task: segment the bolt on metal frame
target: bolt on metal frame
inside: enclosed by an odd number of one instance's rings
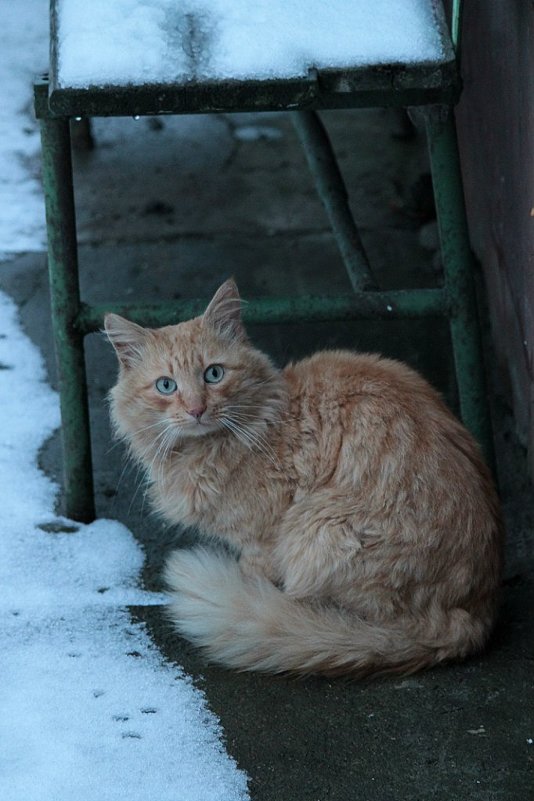
[[[114,311],[144,325],[158,326],[179,322],[201,313],[209,299],[152,303],[88,305],[80,299],[69,120],[74,117],[113,116],[283,110],[290,112],[354,290],[351,295],[253,298],[243,313],[248,323],[274,323],[308,321],[442,317],[449,319],[462,421],[479,442],[489,464],[493,464],[493,444],[486,397],[473,268],[465,210],[453,108],[460,94],[460,79],[454,47],[459,40],[461,3],[453,1],[452,40],[440,7],[436,6],[445,55],[442,64],[399,64],[321,72],[311,71],[305,80],[233,81],[210,84],[63,89],[55,84],[53,58],[51,77],[45,76],[35,83],[35,109],[41,124],[43,176],[47,220],[49,273],[53,327],[59,378],[64,466],[64,490],[66,514],[74,520],[91,521],[95,515],[84,345],[84,336],[101,328],[105,311]],[[425,119],[444,270],[444,286],[435,289],[379,290],[348,204],[348,195],[329,140],[316,110],[324,109],[374,107],[422,107]],[[52,55],[54,51],[54,16],[52,12]]]

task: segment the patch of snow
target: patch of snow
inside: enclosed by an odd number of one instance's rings
[[[151,83],[166,84],[194,79],[205,80],[291,78],[305,76],[310,68],[324,69],[386,63],[437,61],[444,56],[437,30],[432,0],[254,0],[147,0],[91,0],[58,0],[58,84],[65,87]]]
[[[48,69],[48,0],[23,0],[11,3],[3,0],[1,10],[0,98],[2,110],[0,119],[0,258],[16,253],[46,249],[45,214],[42,193],[39,179],[40,151],[39,127],[33,113],[32,86],[37,75]]]
[[[181,38],[186,35],[188,24],[187,16],[178,11],[179,4],[174,0],[141,0],[137,3],[130,0],[93,0],[89,3],[84,0],[58,0],[58,28],[59,80],[61,84],[80,86],[103,83],[103,76],[110,76],[112,82],[118,84],[159,82],[164,75],[166,84],[187,73],[188,56],[181,46]]]
[[[2,641],[0,699],[0,798],[4,801],[71,801],[75,798],[91,801],[246,801],[246,777],[222,749],[220,725],[208,709],[204,698],[178,666],[164,662],[142,625],[131,620],[125,608],[128,604],[162,603],[161,596],[142,591],[137,583],[144,556],[128,529],[114,521],[100,520],[84,526],[54,516],[53,511],[57,488],[36,466],[38,450],[59,424],[58,398],[46,383],[42,356],[19,328],[15,304],[0,292],[0,484],[3,490],[0,511],[0,636]]]

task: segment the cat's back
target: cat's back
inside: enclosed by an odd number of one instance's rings
[[[406,364],[374,354],[361,354],[340,350],[319,352],[287,367],[285,373],[290,392],[292,417],[301,434],[301,441],[309,464],[314,448],[317,461],[323,464],[326,457],[330,463],[328,471],[342,481],[350,475],[350,484],[359,482],[363,472],[374,482],[380,476],[396,483],[404,477],[416,475],[428,488],[445,483],[450,488],[460,480],[489,486],[489,475],[473,438],[447,407],[436,390],[421,376]]]
[[[383,357],[379,354],[357,353],[346,350],[324,350],[316,353],[298,362],[288,365],[284,372],[293,398],[314,399],[318,407],[328,403],[341,407],[350,407],[351,403],[371,402],[375,400],[383,406],[390,405],[401,405],[407,408],[406,403],[423,403],[442,408],[442,403],[438,394],[423,377],[404,363]]]

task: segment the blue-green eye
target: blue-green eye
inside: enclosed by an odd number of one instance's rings
[[[204,379],[206,383],[212,384],[219,383],[222,379],[224,375],[224,369],[221,365],[216,364],[208,366],[204,373]]]
[[[171,378],[163,376],[157,379],[155,383],[156,388],[160,393],[165,395],[169,395],[175,392],[177,388],[176,382]]]

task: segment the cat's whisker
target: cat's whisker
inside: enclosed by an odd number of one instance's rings
[[[137,429],[132,432],[132,437],[147,430],[154,428],[159,427],[168,423],[169,422],[165,418],[161,418],[154,422],[142,427]]]
[[[138,464],[137,479],[137,485],[130,503],[128,513],[130,513],[133,504],[142,486],[146,487],[143,493],[142,510],[143,512],[149,487],[150,479],[156,483],[161,480],[166,459],[176,440],[177,427],[175,421],[163,419],[154,424],[138,430],[138,432],[163,425],[163,429],[145,449],[135,454]],[[152,457],[147,465],[146,458],[150,453]],[[140,470],[144,468],[144,473],[140,476]],[[156,452],[153,450],[157,444]]]
[[[261,415],[255,413],[251,413],[232,411],[230,416],[234,419],[238,419],[246,421],[253,421],[259,423],[265,422]],[[224,411],[228,411],[227,407]]]
[[[158,435],[154,440],[152,440],[146,448],[140,451],[136,452],[135,456],[139,461],[144,462],[146,456],[153,452],[154,448],[158,441],[165,437],[167,433],[170,428],[174,427],[174,425],[171,421],[163,420],[162,423],[164,423],[165,427]]]
[[[122,444],[123,444],[123,440],[122,439],[118,439],[105,451],[105,455],[107,456],[114,450]]]
[[[259,406],[255,409],[248,411],[242,407],[225,405],[225,410],[229,411],[233,414],[238,413],[236,414],[245,415],[251,418],[255,418],[261,420],[264,416],[260,413],[265,411],[265,406]]]
[[[239,412],[235,412],[226,416],[237,424],[238,423],[245,427],[253,435],[264,443],[271,450],[270,444],[264,432],[259,430],[250,428],[250,422],[266,424],[266,422],[260,417],[254,414],[250,414]]]
[[[163,464],[166,460],[174,447],[175,447],[179,430],[178,426],[174,422],[166,431],[165,443],[160,456],[160,462]]]
[[[264,408],[265,404],[254,404],[244,403],[240,403],[238,404],[227,404],[225,405],[229,408],[235,409],[252,408]]]
[[[176,432],[174,423],[170,422],[163,432],[160,443],[152,461],[153,466],[155,463],[160,469],[164,463],[165,457],[168,453],[168,449],[169,444],[174,445]]]
[[[271,461],[274,466],[280,466],[274,452],[260,433],[254,431],[228,416],[220,419],[241,441],[244,445],[246,440],[251,450],[255,447],[267,458]]]
[[[221,418],[220,422],[224,427],[238,439],[248,450],[252,451],[253,445],[250,441],[243,437],[241,431],[238,429],[226,419]]]
[[[267,404],[263,403],[264,404],[239,404],[233,405],[229,404],[225,404],[224,409],[226,410],[230,410],[234,413],[233,409],[238,411],[252,409],[258,409],[264,411],[269,408]],[[301,419],[301,416],[290,415],[288,412],[280,411],[277,417],[277,422],[284,422],[294,420]],[[251,414],[257,418],[262,416],[251,412]]]
[[[130,502],[128,509],[128,515],[130,515],[132,507],[140,489],[144,484],[146,487],[146,474],[141,472],[142,466],[139,464],[135,480],[136,484],[135,489]]]
[[[118,493],[121,483],[130,464],[130,460],[128,458],[127,453],[122,456],[124,462],[118,481],[115,488],[115,492]]]
[[[151,473],[154,477],[155,484],[164,484],[166,475],[168,458],[172,452],[176,444],[176,427],[173,425],[166,430],[166,434],[156,454],[151,467]],[[149,488],[147,485],[143,499],[143,509],[145,503]]]
[[[255,428],[251,429],[250,424],[251,422],[256,423],[259,421],[257,416],[244,416],[239,413],[234,413],[229,417],[235,424],[240,426],[245,429],[260,443],[266,447],[264,448],[272,454],[274,453],[266,436],[263,432],[259,431]]]
[[[163,472],[165,461],[164,455],[168,455],[169,445],[174,446],[176,439],[177,427],[174,421],[167,421],[166,427],[158,436],[152,445],[152,449],[155,444],[159,440],[158,446],[147,468],[147,473],[153,481],[158,482],[163,476]]]
[[[163,418],[155,422],[132,431],[131,436],[133,437],[152,429],[159,427],[166,422]],[[117,447],[125,440],[120,436],[114,444],[110,446],[106,452],[106,456],[108,454]]]
[[[135,488],[134,493],[128,508],[128,514],[130,513],[133,502],[136,496],[143,477],[139,475],[144,466],[142,462],[142,457],[145,452],[134,454],[130,443],[122,455],[122,460],[123,464],[119,478],[115,486],[115,497],[117,497],[123,480],[127,473],[130,466],[135,470],[134,484]],[[125,444],[122,437],[115,445]]]
[[[150,467],[147,467],[144,463],[144,458],[149,451],[153,449],[154,443],[153,443],[148,447],[140,454],[139,453],[140,458],[136,475],[136,487],[128,509],[128,514],[130,514],[133,504],[142,486],[146,486],[143,495],[142,511],[144,511],[144,506],[148,489],[147,476],[150,471]],[[168,427],[168,425],[158,436],[154,442],[157,442],[161,437],[166,435]],[[144,469],[143,473],[140,472]]]
[[[155,444],[158,440],[165,432],[169,424],[169,420],[161,419],[149,425],[140,428],[133,432],[134,434],[138,434],[150,429],[160,427],[163,425],[166,427],[163,431],[142,450],[138,449],[134,450],[130,443],[128,456],[143,467],[145,457],[153,450]],[[117,487],[120,483],[128,463],[127,462],[122,471]],[[117,445],[122,443],[124,439],[120,439],[117,444]]]
[[[262,444],[261,445],[266,456],[270,458],[273,464],[277,466],[279,465],[279,460],[277,457],[275,452],[268,441],[262,433],[256,432],[256,438],[258,445]]]

